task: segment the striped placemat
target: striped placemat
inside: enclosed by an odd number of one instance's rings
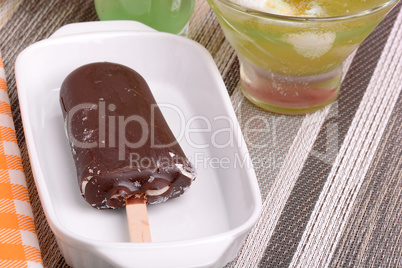
[[[239,255],[228,267],[402,267],[402,151],[401,147],[402,131],[402,15],[400,2],[396,7],[350,58],[345,65],[345,74],[339,100],[315,114],[294,117],[271,114],[252,105],[243,97],[239,89],[239,66],[236,55],[225,38],[215,17],[205,0],[198,0],[195,12],[190,23],[190,37],[205,46],[214,58],[226,85],[243,131],[257,173],[263,201],[263,212],[256,226],[250,233]],[[17,54],[27,46],[50,35],[61,26],[73,22],[98,20],[92,1],[77,0],[73,1],[8,0],[10,11],[0,30],[0,50],[3,54],[17,138],[21,151],[22,161],[26,175],[44,267],[68,267],[58,249],[55,239],[46,222],[33,181],[20,117],[13,68]]]

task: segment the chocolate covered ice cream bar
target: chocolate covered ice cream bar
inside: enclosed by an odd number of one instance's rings
[[[68,139],[75,164],[80,189],[83,196],[90,205],[99,209],[124,207],[126,198],[136,197],[145,199],[148,204],[160,203],[183,194],[195,178],[195,170],[187,158],[165,120],[144,78],[135,71],[123,65],[106,62],[98,62],[81,66],[68,75],[62,84],[60,92],[60,102],[65,123]]]

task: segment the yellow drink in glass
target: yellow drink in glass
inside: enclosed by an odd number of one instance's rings
[[[398,1],[370,0],[340,0],[336,1],[322,0],[311,1],[307,0],[299,0],[291,1],[287,0],[256,1],[234,0],[207,0],[215,13],[227,39],[235,49],[240,61],[241,88],[246,97],[258,106],[270,111],[287,114],[303,114],[315,111],[334,101],[338,97],[342,74],[342,63],[372,31]],[[254,5],[245,6],[244,2],[258,3]]]

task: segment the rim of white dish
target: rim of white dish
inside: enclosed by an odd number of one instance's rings
[[[32,169],[36,186],[37,186],[43,209],[49,225],[58,238],[64,240],[68,239],[71,244],[73,241],[82,243],[82,247],[89,246],[98,246],[106,248],[110,247],[115,248],[124,248],[128,245],[133,248],[141,248],[146,249],[189,246],[232,239],[251,230],[258,220],[260,216],[262,208],[262,202],[257,181],[253,179],[249,181],[253,196],[253,202],[255,206],[252,212],[249,216],[242,224],[224,232],[210,235],[200,238],[192,238],[174,241],[167,241],[147,243],[134,243],[122,241],[107,241],[97,240],[80,235],[65,227],[56,214],[46,185],[44,185],[42,165],[40,165],[35,142],[31,127],[30,117],[26,116],[27,112],[27,105],[28,101],[25,91],[26,86],[20,80],[20,88],[18,91],[24,125],[24,129],[26,136]],[[41,40],[31,45],[25,49],[18,55],[15,66],[16,70],[16,75],[19,74],[19,66],[22,65],[21,60],[24,54],[29,53],[29,51],[41,46],[45,46],[49,44],[59,44],[72,39],[80,39],[84,36],[98,36],[111,38],[115,36],[140,35],[158,35],[180,40],[180,42],[191,43],[191,45],[205,55],[209,55],[205,58],[209,64],[214,64],[213,60],[202,45],[192,40],[172,34],[154,31],[147,32],[125,31],[107,31],[105,32],[99,32],[74,34]],[[255,177],[254,169],[245,171],[253,178]],[[94,23],[100,24],[103,22],[95,22]],[[237,122],[237,127],[240,128]]]

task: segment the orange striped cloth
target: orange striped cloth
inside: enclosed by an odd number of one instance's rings
[[[32,211],[31,207],[26,183],[21,161],[19,148],[17,143],[8,94],[3,63],[0,54],[0,267],[3,268],[27,267],[32,268],[43,267],[41,257],[38,240],[35,231]]]

